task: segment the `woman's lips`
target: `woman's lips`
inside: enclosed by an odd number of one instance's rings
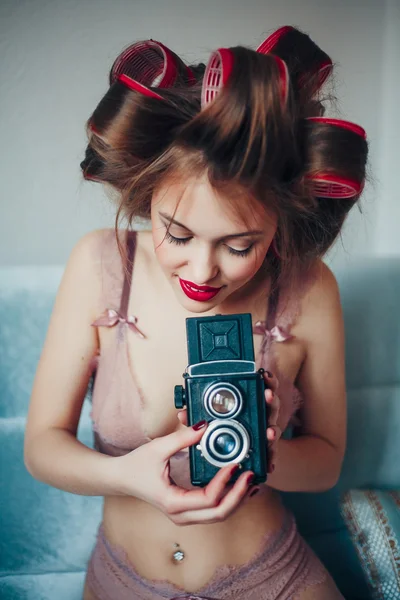
[[[182,289],[186,296],[193,300],[203,302],[209,301],[217,295],[221,288],[222,287],[217,288],[209,286],[199,286],[191,282],[178,278]]]

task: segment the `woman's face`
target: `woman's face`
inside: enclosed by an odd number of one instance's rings
[[[244,197],[242,201],[250,204],[246,224],[239,216],[229,202],[212,189],[207,178],[204,177],[180,184],[170,184],[162,187],[153,196],[151,210],[152,232],[156,256],[162,269],[182,306],[191,312],[202,313],[221,305],[228,299],[233,300],[254,277],[261,266],[276,231],[276,218],[257,207]]]

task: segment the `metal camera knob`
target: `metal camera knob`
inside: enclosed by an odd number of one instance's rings
[[[185,392],[183,386],[179,385],[176,385],[174,389],[174,398],[175,408],[178,409],[183,409],[186,405],[186,401]]]

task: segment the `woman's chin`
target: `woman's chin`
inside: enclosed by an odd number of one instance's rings
[[[202,314],[213,310],[219,303],[214,299],[210,301],[206,302],[201,302],[192,300],[183,295],[179,295],[179,301],[182,307],[188,311],[192,313],[198,314]]]

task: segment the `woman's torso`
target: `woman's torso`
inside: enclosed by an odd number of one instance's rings
[[[149,258],[150,233],[131,234],[132,249],[136,240],[135,259],[131,282],[125,277],[113,230],[99,232],[99,275],[102,279],[103,297],[99,300],[102,310],[113,309],[122,317],[111,313],[97,321],[100,353],[98,358],[92,398],[93,403],[92,414],[97,446],[100,451],[115,455],[125,454],[141,444],[174,431],[180,426],[173,400],[174,385],[182,383],[182,373],[187,363],[185,320],[177,302]],[[194,589],[203,585],[213,576],[215,569],[224,564],[241,564],[247,562],[259,549],[265,536],[280,529],[285,514],[279,496],[273,489],[263,484],[262,492],[246,500],[233,515],[221,523],[180,527],[154,507],[134,497],[105,497],[103,523],[106,535],[111,542],[123,547],[138,572],[148,579],[166,579],[179,586]],[[280,423],[283,428],[300,404],[301,398],[293,384],[305,354],[304,344],[295,335],[296,326],[292,324],[296,311],[293,307],[278,321],[271,320],[272,311],[265,293],[265,299],[249,307],[248,303],[238,304],[233,312],[252,312],[253,322],[263,322],[255,328],[254,343],[257,366],[274,372],[279,376],[281,406]],[[171,458],[171,475],[175,482],[183,487],[190,488],[188,454],[184,451]],[[185,559],[179,565],[172,561],[175,543],[185,552]],[[137,318],[136,327],[146,336],[142,339],[133,325],[125,320],[128,315]],[[282,340],[281,334],[290,331],[293,337],[281,343],[273,340],[274,336]],[[280,325],[283,329],[277,332],[275,325]]]

